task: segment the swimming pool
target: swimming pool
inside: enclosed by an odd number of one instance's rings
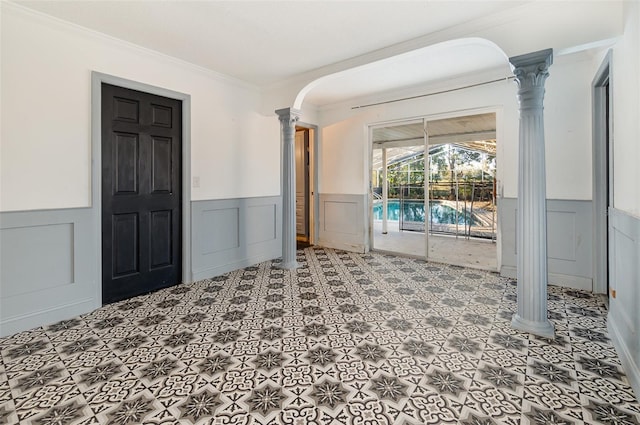
[[[429,205],[430,209],[430,219],[433,224],[456,224],[456,209],[437,201],[430,201]],[[405,201],[403,207],[403,221],[424,222],[425,214],[423,201]],[[400,212],[400,202],[397,200],[389,200],[387,207],[387,219],[393,221],[398,221]],[[382,220],[382,201],[375,201],[373,208],[374,220]],[[465,215],[461,210],[458,214],[458,224],[465,225]],[[478,224],[476,217],[471,217],[471,224]],[[469,224],[469,214],[467,211],[466,218],[466,223]]]

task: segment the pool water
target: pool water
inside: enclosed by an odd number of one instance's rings
[[[430,201],[429,205],[430,209],[430,221],[435,224],[456,224],[456,209],[436,201]],[[403,221],[424,222],[425,214],[423,201],[405,201],[403,207]],[[396,200],[389,200],[387,207],[387,219],[393,221],[398,221],[400,212],[400,202]],[[382,220],[382,201],[377,201],[373,207],[374,220]],[[458,224],[465,224],[465,215],[463,211],[458,211]],[[471,224],[477,224],[475,217],[471,217]],[[467,211],[466,218],[468,224],[469,222],[469,213]]]

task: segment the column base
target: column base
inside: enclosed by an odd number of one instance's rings
[[[289,270],[293,270],[301,267],[299,263],[295,260],[292,260],[294,261],[278,263],[276,266],[277,268],[282,269]]]
[[[554,326],[549,320],[539,322],[526,320],[521,317],[517,314],[514,314],[512,320],[511,324],[513,328],[521,331],[531,333],[549,339],[553,339],[555,335],[555,331]]]

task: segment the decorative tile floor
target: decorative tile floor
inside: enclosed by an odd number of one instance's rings
[[[514,282],[491,273],[381,254],[356,254],[324,249],[309,248],[298,252],[298,261],[304,266],[296,271],[284,271],[267,262],[210,280],[179,286],[105,307],[84,316],[0,339],[0,423],[67,425],[74,424],[414,424],[639,424],[640,409],[607,336],[604,307],[599,299],[583,292],[549,288],[550,317],[556,325],[557,337],[551,341],[514,331],[509,325],[516,301]]]

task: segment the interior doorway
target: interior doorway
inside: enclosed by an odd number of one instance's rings
[[[612,152],[613,138],[612,125],[613,121],[611,72],[611,52],[608,52],[592,83],[593,105],[593,180],[594,256],[593,266],[594,280],[593,289],[594,293],[605,294],[614,298],[616,293],[610,293],[609,282],[609,266],[610,262],[609,237],[609,223],[608,216],[609,208],[613,206],[613,157]]]
[[[313,245],[317,232],[317,222],[316,217],[318,216],[317,191],[317,169],[315,165],[317,156],[317,128],[311,124],[300,123],[296,126],[295,141],[295,152],[296,174],[295,178],[296,186],[296,240],[298,249]]]
[[[371,170],[372,204],[371,245],[373,249],[420,257],[433,261],[497,271],[497,255],[496,238],[497,232],[496,183],[496,115],[492,112],[432,120],[422,119],[374,127],[371,132],[372,154]]]

